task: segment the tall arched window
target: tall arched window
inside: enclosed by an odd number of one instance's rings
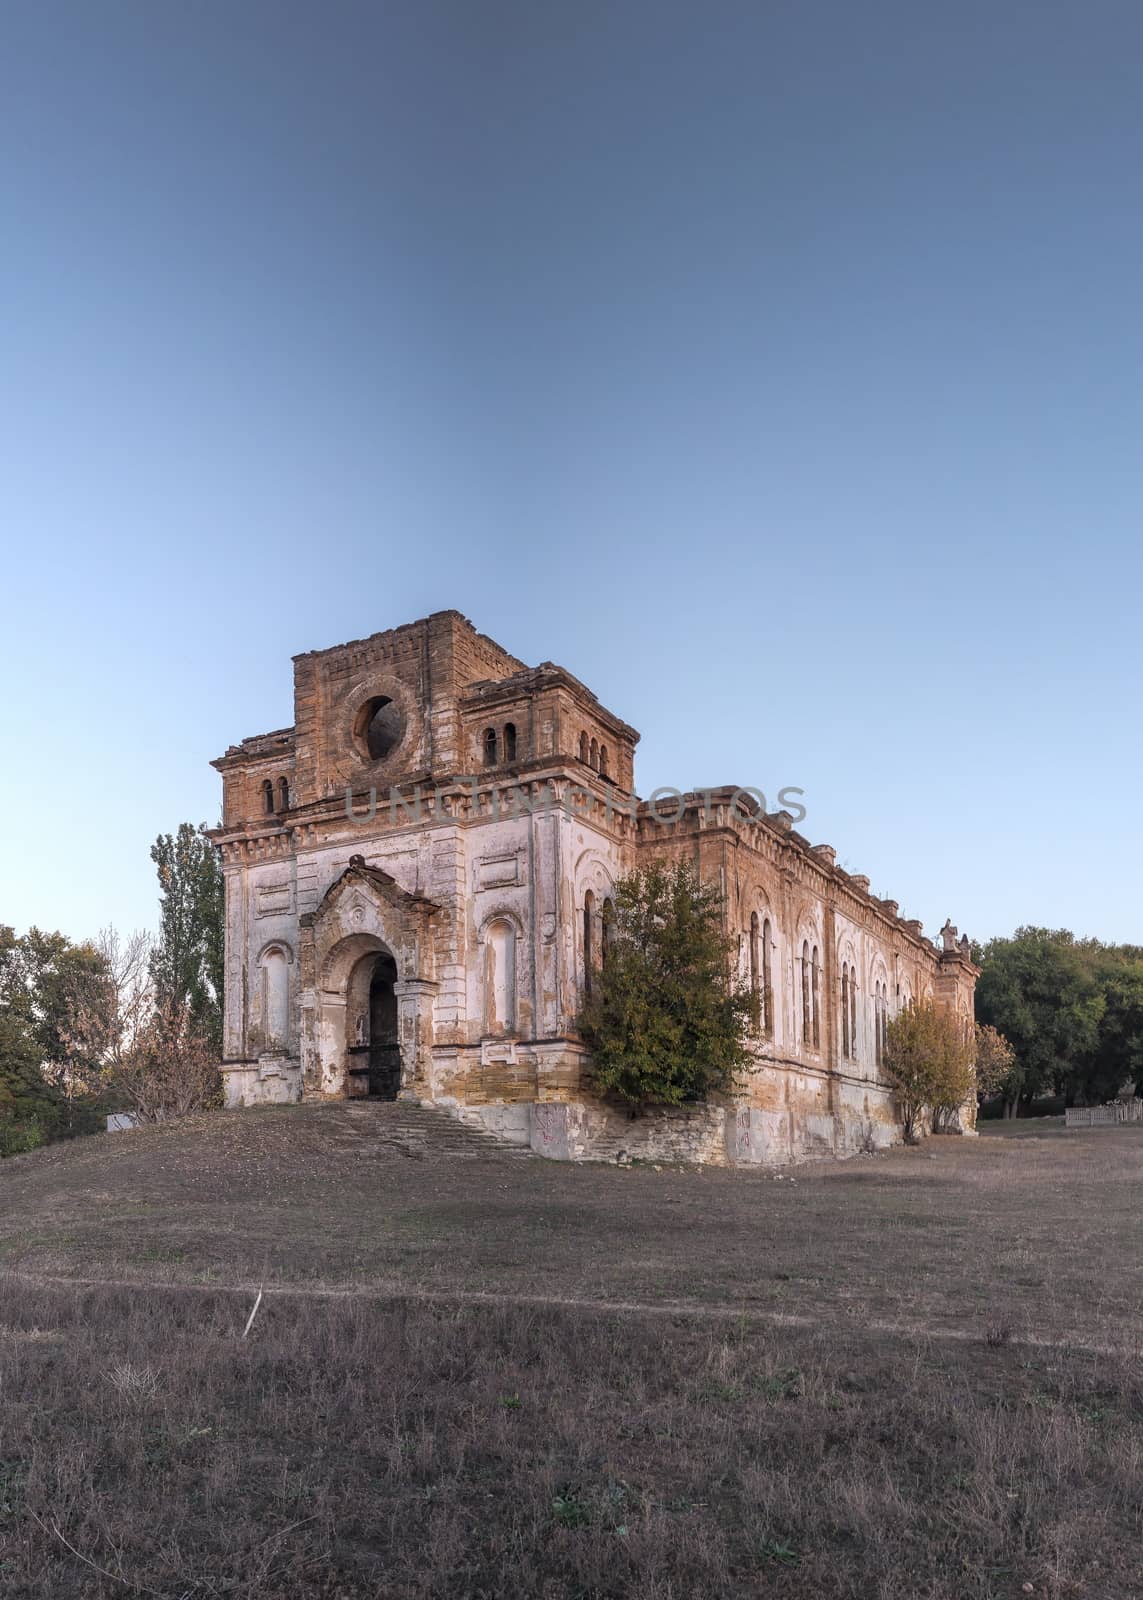
[[[278,810],[285,811],[289,809],[289,787],[288,780],[285,776],[281,776],[278,781]]]
[[[267,1048],[285,1048],[288,1041],[289,1003],[288,962],[285,952],[280,947],[272,947],[263,954],[261,965],[261,998],[264,1041]]]
[[[847,963],[843,963],[841,983],[841,1020],[842,1054],[844,1059],[850,1058],[850,1028],[849,1019],[850,989],[849,968]]]
[[[880,980],[875,980],[873,988],[874,1055],[875,1065],[879,1067],[881,1063],[880,1036]]]
[[[275,808],[274,803],[274,794],[272,781],[267,779],[262,782],[261,788],[262,790],[264,810],[267,815],[273,814]]]
[[[802,945],[801,968],[802,1008],[802,1029],[803,1045],[809,1045],[812,1036],[810,949],[807,940]]]
[[[517,734],[515,725],[510,722],[505,724],[503,732],[504,748],[504,762],[513,764],[517,758]]]
[[[588,737],[585,731],[580,733],[579,740],[579,759],[582,763],[587,764],[589,756],[589,750]]]
[[[589,754],[589,764],[593,770],[598,770],[598,747],[597,742],[594,738],[590,741]]]
[[[601,919],[602,923],[602,961],[606,963],[610,949],[613,945],[616,933],[616,914],[613,900],[609,897],[604,900]]]
[[[772,1038],[774,1031],[774,1001],[771,958],[771,924],[769,918],[763,920],[762,933],[762,979],[763,1025],[765,1034]]]
[[[593,932],[595,897],[590,890],[585,893],[583,912],[583,929],[584,995],[590,997],[592,990],[592,977],[594,965]]]
[[[486,1031],[490,1033],[513,1033],[516,1025],[516,986],[515,929],[506,919],[498,919],[488,926],[485,937],[485,995]]]
[[[875,984],[874,1003],[875,1048],[875,1062],[878,1067],[884,1065],[886,1039],[887,1017],[887,985],[879,979]]]
[[[749,938],[749,964],[751,997],[753,1002],[756,1027],[764,1027],[764,1003],[761,990],[759,951],[760,939],[759,919],[756,912],[751,915]]]
[[[483,764],[487,767],[494,767],[497,763],[497,736],[495,728],[487,728],[482,735]]]
[[[599,747],[599,771],[602,776],[609,776],[609,765],[607,747],[601,743]]]
[[[856,1060],[858,1056],[857,1005],[857,991],[856,968],[852,967],[850,973],[849,996],[849,1031],[851,1059]]]
[[[820,1049],[820,968],[818,947],[814,945],[811,958],[812,998],[812,1026],[813,1044],[815,1049]]]
[[[880,977],[872,988],[872,1058],[880,1067]]]
[[[871,985],[870,998],[874,1035],[874,1063],[879,1065],[878,1033],[877,1014],[878,1007],[877,990],[877,984],[875,980]]]

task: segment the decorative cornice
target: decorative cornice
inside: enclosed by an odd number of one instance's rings
[[[867,876],[849,873],[836,864],[836,851],[828,844],[814,845],[794,828],[790,812],[763,813],[747,790],[724,786],[689,793],[682,797],[683,808],[676,825],[691,831],[722,832],[766,856],[793,880],[809,882],[823,900],[839,891],[850,904],[851,919],[886,925],[929,960],[938,954],[917,920],[901,918],[898,902],[869,894]],[[639,846],[653,848],[656,810],[662,816],[673,806],[678,811],[678,801],[672,797],[655,807],[645,802],[640,806]]]
[[[525,670],[500,679],[480,681],[465,687],[457,698],[462,711],[491,709],[550,690],[564,689],[584,704],[584,709],[604,726],[617,738],[636,744],[641,740],[639,732],[604,706],[590,689],[566,669],[551,662],[545,662],[534,668]]]

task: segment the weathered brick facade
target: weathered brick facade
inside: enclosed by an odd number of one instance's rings
[[[971,1026],[975,972],[964,941],[946,926],[940,951],[860,878],[837,868],[832,848],[801,838],[787,813],[759,814],[747,796],[726,788],[650,806],[634,796],[635,731],[605,709],[583,684],[551,662],[530,670],[451,611],[373,637],[295,658],[295,726],[243,741],[214,763],[224,778],[223,823],[215,833],[226,880],[225,1081],[230,1105],[370,1094],[415,1096],[556,1158],[684,1156],[714,1162],[776,1162],[891,1143],[899,1131],[877,1067],[884,1021],[911,997],[932,996]],[[617,878],[651,853],[690,860],[723,890],[729,931],[738,936],[742,976],[760,991],[756,1070],[740,1100],[633,1119],[592,1096],[575,1024],[586,966],[599,958],[605,908]]]

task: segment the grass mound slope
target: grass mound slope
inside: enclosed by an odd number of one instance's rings
[[[1143,1593],[1140,1321],[1138,1185],[1143,1172],[1143,1137],[1133,1130],[1060,1139],[937,1140],[918,1151],[779,1174],[564,1167],[510,1156],[385,1106],[254,1111],[55,1148],[0,1164],[0,1593],[4,1596],[281,1596],[286,1600],[530,1596],[553,1600],[751,1595],[953,1599],[1041,1594],[1113,1598]],[[259,1286],[266,1292],[248,1337],[242,1335]]]

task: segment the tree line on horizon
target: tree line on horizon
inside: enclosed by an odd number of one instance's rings
[[[998,1088],[1007,1116],[1030,1109],[1034,1101],[1050,1096],[1062,1097],[1066,1105],[1092,1105],[1109,1101],[1128,1085],[1143,1089],[1143,947],[1076,937],[1070,930],[1022,926],[1010,937],[996,938],[973,948],[973,958],[982,969],[976,992],[976,1019],[997,1029],[1011,1045],[1014,1061]]]
[[[76,942],[60,932],[48,933],[34,927],[19,936],[11,926],[0,924],[0,1157],[104,1127],[107,1113],[124,1110],[144,1122],[222,1102],[219,1074],[223,978],[223,882],[217,855],[202,826],[182,822],[174,834],[160,834],[151,848],[159,885],[159,928],[156,936],[105,929],[92,939]]]

